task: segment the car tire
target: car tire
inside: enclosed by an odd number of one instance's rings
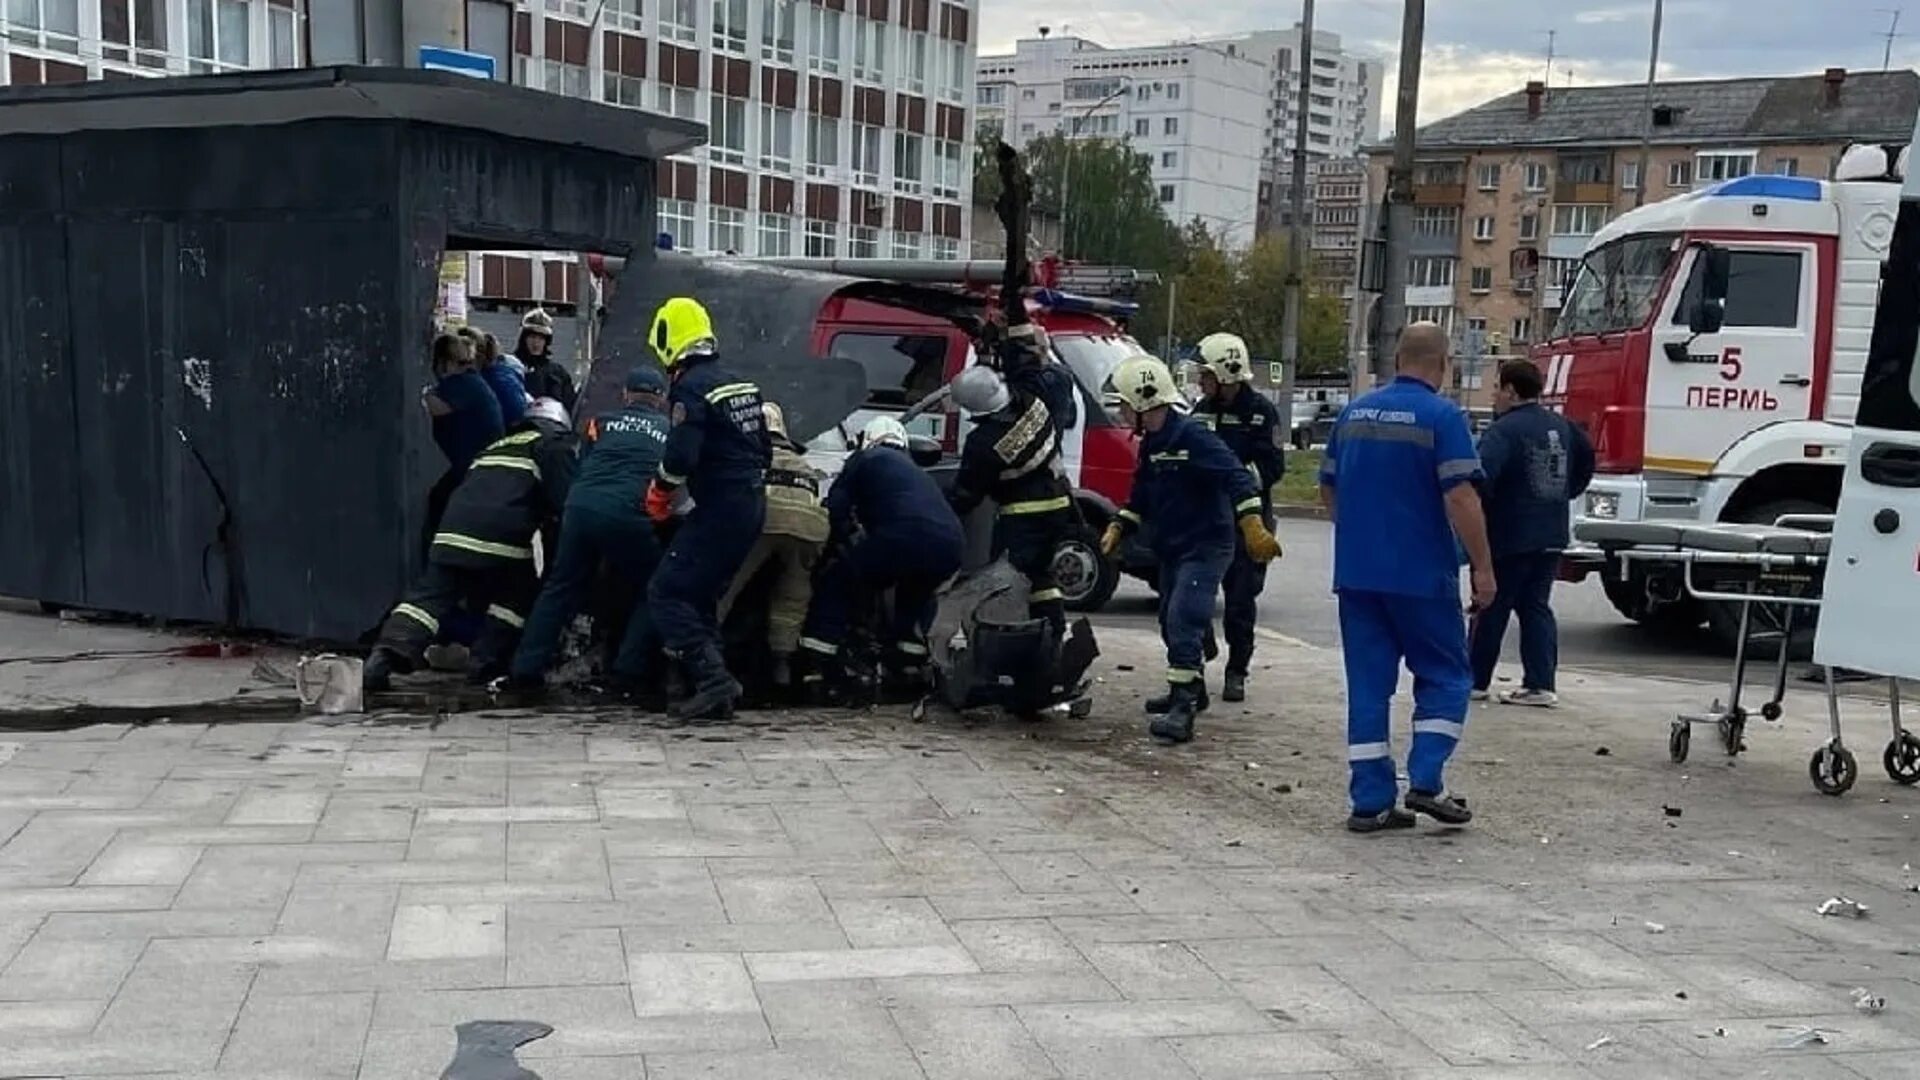
[[[1730,522],[1770,524],[1781,516],[1791,514],[1831,514],[1835,508],[1804,499],[1786,498],[1771,501],[1741,510],[1727,518]],[[1709,602],[1702,605],[1706,613],[1708,630],[1720,649],[1731,657],[1738,643],[1740,604]],[[1817,609],[1800,608],[1795,611],[1792,639],[1788,644],[1790,660],[1811,660],[1818,615]],[[1754,659],[1771,659],[1777,657],[1780,641],[1776,640],[1756,640],[1749,645],[1747,655]],[[1785,607],[1777,605],[1758,605],[1755,609],[1753,618],[1779,624]]]
[[[1312,438],[1310,430],[1296,430],[1292,433],[1291,442],[1294,448],[1299,451],[1304,451],[1311,448]]]
[[[1619,577],[1610,569],[1602,574],[1602,587],[1609,601],[1618,613],[1632,622],[1658,632],[1685,632],[1697,629],[1706,618],[1703,605],[1689,595],[1658,605],[1651,603],[1641,584]]]
[[[1054,562],[1055,577],[1064,595],[1065,606],[1071,611],[1085,613],[1098,612],[1110,600],[1119,583],[1120,571],[1115,562],[1101,554],[1098,534],[1083,529],[1056,547]]]

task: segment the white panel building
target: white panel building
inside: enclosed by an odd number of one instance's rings
[[[976,69],[978,123],[996,128],[1017,148],[1031,139],[1057,131],[1071,136],[1122,139],[1151,159],[1154,185],[1170,219],[1179,225],[1199,218],[1225,247],[1245,247],[1254,240],[1266,113],[1273,81],[1265,62],[1218,44],[1201,43],[1111,50],[1070,35],[1019,40],[1012,55],[981,56]]]
[[[1268,65],[1272,78],[1266,109],[1265,153],[1268,161],[1285,165],[1292,155],[1300,112],[1304,106],[1309,117],[1307,153],[1316,158],[1354,158],[1379,138],[1383,68],[1381,60],[1359,56],[1346,50],[1338,34],[1315,31],[1308,97],[1303,104],[1299,92],[1302,28],[1298,23],[1290,29],[1258,32],[1212,43],[1217,46],[1256,57]]]

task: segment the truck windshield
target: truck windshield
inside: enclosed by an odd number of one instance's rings
[[[1118,335],[1053,334],[1050,339],[1056,352],[1068,365],[1082,386],[1097,399],[1110,392],[1110,378],[1121,362],[1144,351],[1130,336]]]
[[[1675,234],[1655,234],[1625,238],[1589,253],[1582,261],[1567,293],[1556,332],[1559,337],[1616,333],[1645,326],[1657,301],[1661,285],[1674,258],[1678,245]]]

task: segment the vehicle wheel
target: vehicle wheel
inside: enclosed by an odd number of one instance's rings
[[[1819,748],[1810,760],[1809,775],[1816,789],[1827,795],[1837,796],[1849,791],[1859,776],[1857,763],[1851,752],[1843,747],[1830,744]]]
[[[1292,433],[1291,442],[1295,450],[1304,451],[1311,448],[1311,435],[1310,431],[1297,430]]]
[[[1103,556],[1099,549],[1098,541],[1090,532],[1073,536],[1055,549],[1053,568],[1055,578],[1063,594],[1066,607],[1075,612],[1097,612],[1108,602],[1118,585],[1120,572],[1114,561]]]
[[[1683,721],[1676,721],[1671,725],[1668,746],[1670,758],[1676,764],[1686,762],[1689,753],[1691,725]]]
[[[1602,573],[1602,586],[1607,597],[1618,613],[1631,621],[1660,632],[1680,632],[1695,630],[1705,618],[1703,607],[1698,601],[1686,596],[1667,603],[1653,604],[1640,583],[1620,578],[1611,571]]]
[[[1890,741],[1883,756],[1883,764],[1890,778],[1899,784],[1911,786],[1920,781],[1920,737],[1910,732],[1902,731],[1899,736]]]
[[[1833,508],[1809,500],[1788,498],[1776,500],[1745,509],[1728,519],[1735,522],[1769,524],[1786,514],[1832,514]],[[1715,602],[1704,604],[1709,631],[1721,649],[1731,655],[1737,646],[1739,621],[1739,604]],[[1788,643],[1790,659],[1810,661],[1817,624],[1817,609],[1799,608],[1794,612],[1792,641]],[[1757,629],[1778,631],[1783,628],[1787,608],[1782,605],[1757,604],[1753,609],[1752,618]],[[1770,659],[1776,656],[1780,643],[1777,638],[1770,640],[1755,640],[1748,645],[1748,656],[1757,659]]]
[[[1783,714],[1783,709],[1780,703],[1771,701],[1764,704],[1761,709],[1761,714],[1764,720],[1771,721],[1778,721]]]

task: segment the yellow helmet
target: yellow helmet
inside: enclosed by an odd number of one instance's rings
[[[667,300],[657,311],[650,334],[650,343],[664,367],[672,370],[690,355],[711,355],[718,350],[710,314],[698,301],[687,297],[674,297]]]
[[[1180,396],[1171,372],[1160,359],[1146,354],[1138,354],[1122,362],[1112,376],[1113,387],[1124,403],[1136,413],[1142,413],[1174,404]]]
[[[1249,380],[1249,352],[1243,339],[1235,334],[1220,332],[1204,337],[1198,344],[1199,364],[1202,370],[1213,375],[1221,384],[1235,384]]]

